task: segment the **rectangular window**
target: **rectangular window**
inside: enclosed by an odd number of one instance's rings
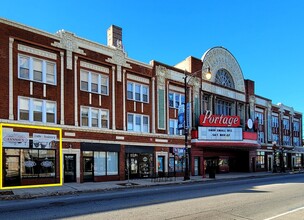
[[[55,84],[55,64],[53,63],[47,62],[46,71],[46,82],[51,84]]]
[[[134,119],[132,114],[128,114],[128,126],[127,127],[128,131],[134,131]]]
[[[150,87],[139,84],[137,84],[132,82],[128,82],[127,85],[127,98],[128,100],[132,100],[141,102],[145,102],[148,103],[149,101],[149,88]]]
[[[42,122],[43,118],[42,117],[43,113],[42,112],[42,105],[43,105],[42,101],[34,100],[33,105],[33,121],[35,121]]]
[[[106,152],[102,152],[96,151],[94,153],[94,176],[102,176],[106,175]]]
[[[109,118],[108,118],[109,116],[108,111],[104,110],[101,110],[101,127],[103,128],[107,128],[109,127],[108,122],[109,122]]]
[[[135,87],[135,100],[137,101],[141,101],[141,93],[140,89],[141,91],[141,86],[136,84]]]
[[[148,87],[144,86],[142,88],[142,98],[143,96],[142,101],[145,102],[149,102],[148,97],[149,97],[148,94]]]
[[[169,101],[169,107],[174,108],[174,93],[170,93],[169,91],[169,99],[168,97]]]
[[[52,102],[46,102],[46,122],[51,123],[55,123],[55,118],[56,104]]]
[[[80,80],[81,82],[81,90],[85,91],[89,91],[88,84],[89,80],[88,79],[88,72],[82,71],[81,72]]]
[[[94,176],[99,176],[114,175],[118,175],[118,154],[119,156],[118,152],[97,151],[96,151],[93,152],[94,156]]]
[[[140,132],[141,130],[141,124],[142,126],[141,121],[141,116],[139,115],[135,115],[135,131]]]
[[[56,169],[56,161],[55,150],[54,150],[23,149],[25,150],[21,150],[21,159],[20,157],[21,163],[21,174],[22,178],[35,178],[40,177],[44,178],[47,177],[51,177],[55,178],[57,176],[55,175]]]
[[[133,94],[133,83],[128,83],[127,86],[127,98],[131,100],[133,100],[134,99]]]
[[[34,121],[46,123],[56,123],[56,102],[49,101],[36,99],[22,97],[18,97],[18,112],[19,120],[24,120],[33,122]]]
[[[99,127],[98,123],[99,119],[98,121],[99,117],[99,110],[97,109],[91,109],[91,121],[92,127]]]
[[[81,110],[81,122],[82,126],[89,126],[89,120],[88,122],[89,114],[88,116],[89,112],[89,109],[87,108],[82,107]]]
[[[98,75],[96,74],[91,74],[91,92],[98,93]]]
[[[37,81],[42,82],[42,65],[43,65],[41,60],[38,60],[34,59],[33,62],[33,77],[34,81]]]
[[[80,81],[80,88],[83,92],[84,91],[101,94],[104,95],[108,95],[108,83],[109,79],[108,76],[102,74],[94,73],[89,71],[81,70]]]
[[[25,98],[20,98],[19,101],[19,119],[22,120],[29,120],[29,110],[30,100]]]
[[[109,114],[108,110],[94,108],[88,107],[81,107],[81,125],[85,127],[107,128],[109,128]]]
[[[216,102],[216,114],[219,115],[232,115],[233,104],[230,102],[222,100],[217,99]]]
[[[175,133],[175,120],[171,119],[169,121],[169,133],[170,135],[174,135]]]
[[[182,131],[183,130],[179,130],[178,127],[178,120],[176,119],[170,119],[169,122],[169,134],[172,135],[181,135]]]
[[[19,71],[18,75],[20,79],[25,79],[55,85],[56,83],[56,63],[50,62],[45,60],[33,58],[33,57],[23,55],[19,55],[18,62],[18,67]]]
[[[171,108],[179,108],[179,106],[185,103],[185,96],[182,94],[177,93],[173,92],[169,92],[168,94],[169,106]]]
[[[19,56],[19,77],[23,79],[30,79],[29,72],[30,72],[29,68],[30,64],[28,63],[30,63],[30,59],[29,57]]]
[[[257,163],[256,161],[257,165],[257,168],[261,168],[261,169],[265,168],[265,152],[262,152],[258,151],[257,154]]]
[[[149,130],[149,120],[148,122],[149,118],[147,116],[143,116],[143,132],[149,132],[148,128]]]
[[[118,175],[118,152],[107,152],[107,175]]]
[[[101,75],[101,85],[100,83],[101,90],[101,94],[106,95],[108,95],[108,77]]]
[[[134,114],[128,114],[128,122],[127,127],[128,131],[145,132],[149,132],[149,117],[144,115]]]

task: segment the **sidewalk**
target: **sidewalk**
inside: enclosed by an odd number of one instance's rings
[[[74,183],[64,183],[63,186],[48,187],[32,188],[19,189],[5,190],[0,190],[0,200],[6,200],[25,199],[42,197],[47,196],[53,196],[73,194],[89,192],[100,191],[107,191],[127,188],[146,187],[158,185],[175,184],[183,184],[196,182],[213,181],[235,179],[249,178],[266,177],[264,176],[291,174],[287,172],[283,174],[282,173],[260,172],[254,173],[238,173],[216,174],[216,178],[202,178],[202,176],[191,176],[191,180],[185,181],[184,182],[183,177],[178,177],[164,180],[146,179],[136,179],[120,181],[98,182]]]

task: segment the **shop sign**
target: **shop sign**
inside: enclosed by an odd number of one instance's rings
[[[242,133],[242,128],[236,128],[216,127],[199,127],[198,130],[198,139],[201,140],[208,140],[227,141],[239,141],[243,140]]]
[[[34,133],[33,136],[33,148],[39,148],[48,149],[52,148],[54,144],[57,139],[57,137],[56,135],[48,134],[44,134]]]
[[[200,115],[199,121],[199,125],[209,127],[239,127],[240,125],[240,117],[238,116],[232,116],[216,115],[212,115],[212,113],[211,111],[207,111],[205,115]]]
[[[3,135],[3,142],[2,146],[5,147],[25,148],[29,148],[29,133],[23,132],[4,132]]]

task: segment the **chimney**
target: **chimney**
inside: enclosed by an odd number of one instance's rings
[[[119,27],[114,25],[111,25],[109,29],[107,31],[107,45],[110,46],[116,47],[122,49],[122,28]]]

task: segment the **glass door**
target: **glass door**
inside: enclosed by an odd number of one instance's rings
[[[76,155],[74,154],[65,154],[64,157],[64,182],[76,182]]]
[[[94,161],[93,157],[83,157],[83,174],[84,182],[89,182],[94,180],[94,174],[93,176],[94,168]]]

